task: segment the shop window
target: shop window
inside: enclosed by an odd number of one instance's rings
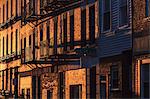
[[[102,3],[103,8],[102,6],[103,12],[102,10],[103,14],[103,22],[102,20],[103,24],[103,31],[105,31],[110,30],[110,26],[111,20],[110,21],[111,17],[111,3],[110,2],[112,1],[108,0],[103,0],[103,5]]]
[[[82,9],[81,14],[81,46],[85,46],[86,44],[86,9]],[[94,35],[94,34],[93,33],[93,35]]]
[[[121,26],[126,25],[128,21],[127,8],[127,0],[120,0],[120,14],[119,25]]]
[[[82,99],[82,85],[70,85],[70,99]]]
[[[119,79],[119,73],[118,66],[116,64],[115,66],[111,66],[111,71],[110,69],[111,73],[111,89],[113,90],[114,89],[118,89],[119,87],[119,83],[118,85]]]
[[[95,5],[92,5],[89,9],[89,32],[90,42],[92,45],[95,41]]]
[[[145,15],[146,17],[150,16],[150,0],[145,0]]]
[[[49,90],[47,90],[47,99],[53,99],[53,92],[52,92]]]
[[[27,99],[30,99],[30,89],[27,89]]]

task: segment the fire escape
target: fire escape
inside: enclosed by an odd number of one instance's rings
[[[61,39],[60,38],[54,39],[56,38],[50,38],[50,40],[42,41],[41,40],[39,45],[37,42],[37,32],[36,27],[42,23],[62,13],[80,6],[84,1],[85,0],[41,0],[41,6],[40,4],[41,11],[40,15],[37,15],[35,9],[36,4],[35,1],[37,0],[31,0],[27,3],[25,0],[24,3],[25,4],[24,11],[23,16],[24,16],[23,20],[24,24],[33,23],[34,27],[33,40],[33,46],[22,49],[22,53],[21,57],[23,65],[24,64],[50,64],[53,66],[63,65],[67,64],[71,62],[75,62],[80,61],[80,57],[92,51],[96,52],[94,48],[89,49],[88,46],[84,46],[84,47],[71,50],[64,50],[65,44],[63,43],[59,44],[56,44],[54,43]],[[40,51],[40,59],[38,56],[38,51]],[[59,54],[57,51],[57,50],[61,50]]]

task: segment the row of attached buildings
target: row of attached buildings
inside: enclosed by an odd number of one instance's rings
[[[19,98],[20,97],[27,99],[94,99],[129,98],[150,98],[150,55],[150,0],[0,0],[0,94],[5,95],[9,95],[9,97]]]

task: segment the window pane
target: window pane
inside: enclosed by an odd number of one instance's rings
[[[147,18],[150,14],[150,1],[148,0],[144,1],[146,2],[145,5],[146,3],[145,7],[146,5],[145,10],[145,14]]]
[[[128,20],[127,16],[128,18],[127,13],[127,0],[120,0],[120,22],[119,20],[120,24],[119,22],[120,26],[126,25],[128,21]]]
[[[104,25],[103,28],[104,32],[105,31],[110,29],[110,12],[106,12],[108,13],[104,13],[104,18],[103,22],[104,20],[103,25]]]
[[[103,6],[104,12],[110,11],[110,0],[102,0],[104,1],[104,5]]]

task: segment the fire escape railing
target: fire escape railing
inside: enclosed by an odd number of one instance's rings
[[[22,16],[13,16],[11,17],[7,20],[4,22],[0,24],[0,31],[1,31],[8,28],[10,26],[14,24],[18,21],[22,19]]]
[[[0,63],[6,62],[4,63],[6,63],[10,62],[14,60],[20,59],[21,57],[21,51],[20,51],[16,53],[14,52],[10,54],[6,55],[2,57],[0,57]]]

